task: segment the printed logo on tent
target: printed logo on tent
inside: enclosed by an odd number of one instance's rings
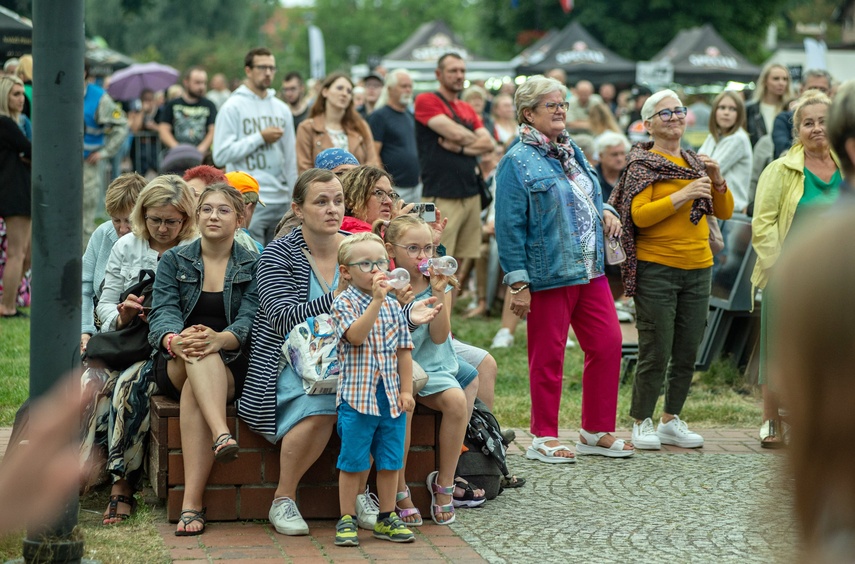
[[[737,69],[739,65],[736,59],[732,56],[722,55],[719,49],[714,46],[708,46],[705,50],[704,54],[693,54],[689,56],[689,61],[691,65],[700,67]]]
[[[584,41],[577,41],[572,45],[572,49],[560,52],[556,54],[556,59],[559,64],[582,64],[587,63],[602,64],[606,63],[606,58],[603,52],[589,49],[587,45]]]
[[[464,60],[468,58],[468,54],[465,48],[459,45],[455,45],[451,37],[444,33],[439,32],[430,37],[426,45],[413,49],[412,56],[413,60],[426,61],[435,61],[443,55],[449,52],[455,52],[461,56]]]

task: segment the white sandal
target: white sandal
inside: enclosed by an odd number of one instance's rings
[[[625,450],[625,441],[616,438],[610,447],[596,446],[603,436],[611,434],[606,432],[596,433],[590,433],[580,428],[580,434],[585,442],[580,441],[576,443],[576,450],[581,455],[599,455],[614,458],[623,458],[631,456],[635,453],[635,449]]]
[[[565,451],[572,452],[568,447],[561,445],[554,447],[546,446],[545,442],[557,441],[557,437],[534,437],[531,446],[526,450],[526,459],[538,460],[547,463],[557,464],[562,463],[576,463],[575,457],[569,457],[555,456],[556,452]]]

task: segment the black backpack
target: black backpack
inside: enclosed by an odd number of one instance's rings
[[[470,450],[461,454],[457,468],[457,474],[484,490],[487,499],[494,499],[501,491],[501,482],[503,477],[509,477],[510,473],[507,467],[506,456],[506,448],[503,442],[500,427],[497,420],[484,403],[476,399],[473,411],[464,440],[464,445]]]

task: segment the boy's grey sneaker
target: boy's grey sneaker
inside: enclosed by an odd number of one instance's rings
[[[336,525],[336,532],[334,544],[338,546],[359,546],[358,531],[357,526],[350,515],[345,515],[340,518]]]
[[[656,433],[662,444],[675,445],[682,448],[698,448],[704,446],[704,440],[702,436],[689,430],[687,424],[676,415],[672,420],[667,423],[659,422]]]
[[[294,500],[286,497],[274,499],[269,512],[269,519],[278,533],[292,536],[309,535],[309,528],[307,524],[303,519]]]
[[[406,524],[393,512],[387,518],[377,522],[374,527],[373,536],[376,538],[401,543],[413,542],[415,538],[411,530],[407,528]]]
[[[372,494],[366,485],[365,493],[356,495],[356,511],[357,523],[360,528],[367,530],[373,530],[379,514],[379,501],[376,495]]]

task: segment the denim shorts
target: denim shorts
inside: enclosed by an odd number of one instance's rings
[[[381,415],[377,416],[360,413],[343,401],[337,408],[337,430],[341,440],[341,448],[337,462],[337,468],[342,471],[354,473],[367,470],[371,468],[370,455],[374,457],[375,466],[378,471],[389,470],[400,470],[403,466],[403,460],[406,425],[406,413],[395,418],[391,417],[388,400],[382,382],[378,388],[377,397]]]

